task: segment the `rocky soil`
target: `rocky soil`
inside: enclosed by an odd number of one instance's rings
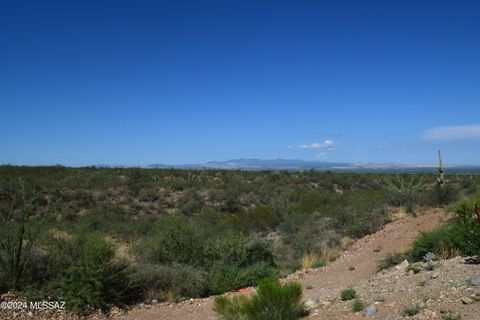
[[[390,320],[397,319],[467,319],[476,320],[480,319],[480,265],[469,265],[464,263],[464,258],[457,257],[449,260],[437,261],[415,264],[422,270],[415,274],[409,270],[409,266],[406,262],[394,268],[377,273],[367,280],[361,281],[352,286],[357,293],[361,301],[372,311],[370,317],[365,315],[365,311],[361,312],[352,312],[353,301],[341,301],[339,292],[335,292],[318,300],[308,300],[307,305],[311,308],[311,313],[308,319],[367,319],[365,318]],[[404,315],[408,308],[416,315],[409,316]]]

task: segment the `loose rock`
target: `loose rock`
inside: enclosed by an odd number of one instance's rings
[[[363,315],[367,317],[370,317],[376,314],[377,313],[377,309],[375,305],[370,305],[364,310]]]

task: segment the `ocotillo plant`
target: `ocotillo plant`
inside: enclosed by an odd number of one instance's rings
[[[22,277],[25,269],[25,266],[31,254],[32,248],[48,215],[53,211],[53,205],[49,210],[41,216],[34,217],[35,209],[35,198],[31,198],[27,197],[23,181],[20,182],[21,207],[16,211],[14,207],[15,199],[12,199],[11,205],[9,210],[5,212],[0,212],[0,221],[2,228],[0,236],[0,271],[7,280],[10,289],[18,289]]]
[[[441,151],[439,150],[438,149],[439,166],[438,171],[437,184],[441,187],[445,186],[444,185],[444,171],[442,159],[441,155]]]

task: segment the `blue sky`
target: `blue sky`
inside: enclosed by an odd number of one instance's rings
[[[446,162],[480,164],[480,3],[476,1],[115,1],[0,1],[0,163],[85,165],[100,164],[146,165],[152,163],[180,164],[239,158],[293,158],[328,161],[436,163],[436,149],[441,148]]]

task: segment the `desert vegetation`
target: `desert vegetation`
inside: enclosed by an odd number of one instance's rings
[[[231,299],[224,296],[220,296],[215,299],[215,304],[214,309],[222,320],[234,320],[238,319],[255,320],[294,320],[299,318],[308,314],[308,313],[302,301],[302,289],[300,284],[296,283],[287,283],[282,285],[276,280],[267,279],[260,282],[257,290],[250,298],[242,295],[234,297]]]
[[[4,166],[0,168],[0,209],[2,213],[0,240],[0,292],[10,291],[32,298],[65,300],[72,311],[85,312],[144,301],[176,301],[193,297],[202,297],[256,285],[265,279],[275,279],[300,268],[319,267],[336,258],[353,240],[376,231],[389,221],[400,208],[412,215],[422,206],[454,205],[459,217],[441,229],[421,235],[411,252],[413,258],[422,258],[429,252],[439,255],[447,255],[456,248],[463,254],[478,253],[477,226],[462,214],[472,208],[479,182],[475,174],[447,174],[448,182],[439,188],[436,174],[345,173],[306,171],[245,171],[108,168],[26,167]],[[262,303],[262,295],[256,301],[219,301],[218,310],[254,308]],[[265,292],[298,289],[287,287],[283,289],[278,283],[269,282],[264,285]],[[402,257],[391,256],[384,267],[396,264]],[[354,310],[361,310],[361,303],[355,303]],[[300,305],[295,303],[293,308],[296,315]]]
[[[434,230],[421,232],[408,251],[389,254],[379,262],[378,269],[383,270],[399,264],[406,259],[410,262],[426,261],[430,269],[434,268],[433,260],[443,260],[452,258],[458,256],[475,256],[480,254],[480,212],[478,208],[480,201],[480,193],[478,192],[467,196],[463,197],[451,204],[448,209],[456,214],[454,217]],[[407,270],[417,274],[420,270],[418,265],[412,263]]]

